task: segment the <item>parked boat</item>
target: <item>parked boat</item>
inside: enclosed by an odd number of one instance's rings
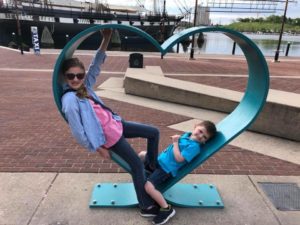
[[[22,1],[6,0],[0,0],[0,45],[8,46],[10,42],[18,40],[18,23],[20,28],[22,41],[25,45],[31,46],[31,26],[37,26],[41,47],[63,48],[67,41],[80,32],[96,24],[114,23],[115,24],[125,24],[138,27],[152,36],[161,43],[174,33],[173,32],[182,17],[173,16],[165,13],[159,14],[147,11],[140,7],[129,7],[109,5],[96,0],[95,3],[85,2],[80,2],[72,0],[65,1],[53,0],[26,0]],[[141,38],[137,37],[137,35],[124,30],[120,30],[115,35],[113,44],[119,43],[122,46],[128,47],[133,43],[146,42]],[[88,40],[82,43],[80,49],[91,49],[95,48],[95,43],[99,43],[99,35],[94,34]]]

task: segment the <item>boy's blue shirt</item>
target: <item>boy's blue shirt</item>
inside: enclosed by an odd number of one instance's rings
[[[181,154],[185,160],[185,161],[181,162],[177,162],[174,155],[173,150],[173,144],[169,145],[158,157],[158,161],[161,167],[165,172],[170,173],[173,175],[171,176],[176,176],[179,169],[180,168],[188,162],[190,162],[196,155],[200,153],[201,149],[201,147],[200,143],[194,140],[190,139],[191,133],[192,132],[188,132],[186,133],[185,133],[180,137],[178,141],[179,147]]]
[[[98,119],[88,99],[81,99],[76,96],[76,92],[68,92],[62,96],[62,111],[65,115],[72,133],[75,138],[79,144],[86,148],[90,151],[94,152],[100,147],[106,143],[105,136],[101,124]],[[96,94],[93,90],[93,87],[96,81],[97,76],[100,74],[101,70],[100,64],[101,66],[103,64],[106,57],[105,53],[99,50],[98,50],[89,67],[86,77],[85,84],[89,95],[92,96],[95,101],[104,105],[102,101]],[[120,121],[121,117],[113,113],[113,118]],[[66,90],[71,88],[64,82],[63,89]]]

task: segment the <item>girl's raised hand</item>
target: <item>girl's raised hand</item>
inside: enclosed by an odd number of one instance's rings
[[[104,29],[100,31],[102,36],[103,36],[104,39],[110,39],[110,38],[112,34],[112,29]]]

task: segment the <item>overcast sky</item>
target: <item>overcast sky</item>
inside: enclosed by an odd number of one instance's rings
[[[245,17],[261,17],[268,16],[274,14],[282,16],[284,12],[282,11],[278,11],[275,13],[261,14],[253,13],[247,14],[249,13],[227,13],[229,12],[224,13],[218,12],[219,13],[211,12],[210,17],[213,23],[219,23],[224,24],[229,23],[238,18]],[[181,14],[180,10],[178,9],[178,5],[192,7],[195,5],[195,0],[166,0],[166,9],[169,14]],[[296,18],[300,18],[300,5],[299,0],[293,0],[297,3],[290,2],[288,8],[287,13],[287,17]],[[124,5],[132,6],[137,4],[138,1],[134,0],[128,0],[121,2],[118,0],[106,0],[109,4]],[[146,9],[150,9],[153,0],[142,0],[139,2],[144,2]],[[284,9],[285,3],[278,3],[278,8]],[[201,4],[206,5],[207,0],[198,0],[198,3],[203,3]],[[225,0],[217,0],[221,2]],[[88,0],[81,0],[86,2]],[[227,0],[227,2],[232,2],[229,0]],[[92,2],[94,1],[90,0]],[[163,0],[160,1],[163,2]]]

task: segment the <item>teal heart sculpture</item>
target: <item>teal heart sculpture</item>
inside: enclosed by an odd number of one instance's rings
[[[156,47],[159,52],[164,55],[176,44],[194,34],[202,32],[220,32],[227,36],[237,43],[243,52],[246,58],[248,66],[248,72],[249,76],[246,90],[242,99],[238,106],[225,118],[217,124],[218,134],[212,140],[205,144],[202,152],[190,163],[186,165],[179,171],[177,176],[166,181],[159,189],[164,192],[193,170],[237,136],[253,123],[266,102],[269,86],[269,73],[266,61],[256,44],[244,35],[236,31],[218,27],[193,27],[182,31],[174,35],[168,39],[161,45],[151,36],[136,27],[119,24],[106,24],[104,25],[97,25],[81,32],[69,41],[57,59],[53,74],[53,90],[54,98],[60,113],[64,116],[61,110],[61,102],[62,88],[60,84],[60,71],[62,63],[65,59],[70,58],[81,43],[87,38],[99,30],[108,28],[115,29],[124,29],[133,32],[146,39]],[[116,155],[112,155],[113,160],[130,173],[129,165]]]

